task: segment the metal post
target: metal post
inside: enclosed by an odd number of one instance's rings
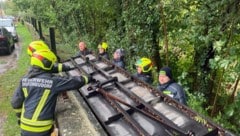
[[[55,37],[55,33],[54,28],[49,28],[50,37],[51,49],[57,56],[56,48]]]
[[[38,30],[40,38],[40,39],[44,40],[43,34],[42,33],[42,29],[41,22],[39,20],[38,22],[39,32]]]
[[[34,27],[34,18],[30,17],[32,18],[30,18],[32,26]]]
[[[37,26],[36,19],[35,18],[31,18],[33,19],[33,25],[36,31],[38,31]]]

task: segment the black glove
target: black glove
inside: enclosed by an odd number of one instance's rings
[[[76,69],[76,67],[73,67],[68,69],[70,70],[68,71]]]
[[[62,71],[64,71],[64,72],[72,70],[76,68],[77,67],[71,67],[67,65],[63,65],[62,67]]]

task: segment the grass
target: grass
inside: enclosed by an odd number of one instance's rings
[[[70,46],[71,45],[58,44],[57,47],[57,55],[60,56],[62,62],[63,61],[65,60],[68,59],[76,54],[78,50],[78,48],[75,49]]]
[[[0,116],[2,117],[6,117],[6,121],[3,125],[3,129],[4,135],[9,136],[15,136],[20,135],[20,130],[18,125],[17,124],[17,120],[15,114],[15,113],[12,108],[10,102],[14,91],[18,85],[20,80],[22,76],[26,73],[29,66],[29,57],[26,52],[27,46],[32,40],[32,37],[26,26],[22,25],[23,24],[18,24],[17,29],[17,31],[20,36],[21,41],[20,46],[21,44],[21,51],[20,56],[17,63],[17,68],[8,71],[2,75],[0,77]]]

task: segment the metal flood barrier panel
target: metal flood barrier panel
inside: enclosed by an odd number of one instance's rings
[[[116,66],[108,60],[101,57],[97,57],[93,54],[88,54],[90,55],[75,57],[63,62],[66,65],[77,68],[65,73],[70,76],[75,76],[83,74],[92,76],[95,81],[84,86],[78,91],[85,101],[101,125],[108,135],[115,136],[175,136],[217,136],[234,135],[214,123],[205,117],[200,115],[192,110],[188,107],[179,103],[170,97],[162,93],[146,83],[135,78],[128,72]]]

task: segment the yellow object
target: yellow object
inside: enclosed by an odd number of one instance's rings
[[[38,41],[34,41],[30,43],[27,49],[27,52],[29,56],[32,56],[33,53],[38,50],[45,49],[49,49],[49,46],[48,48],[47,43],[46,45],[43,41],[39,40]]]
[[[137,61],[135,64],[137,66],[141,68],[142,70],[142,72],[148,72],[152,70],[152,63],[150,59],[144,57],[138,60]]]
[[[43,127],[39,126],[35,127],[37,126],[29,126],[22,123],[21,122],[20,126],[23,130],[33,132],[42,132],[50,130],[52,127],[52,125],[44,126]]]
[[[105,42],[103,42],[97,46],[99,47],[97,48],[104,48],[102,49],[107,50],[108,46],[109,45]]]
[[[40,51],[35,51],[32,55],[31,60],[31,64],[32,66],[36,66],[41,68],[45,70],[51,70],[54,64],[56,63],[57,59],[57,58],[53,52],[49,50],[38,50]]]

